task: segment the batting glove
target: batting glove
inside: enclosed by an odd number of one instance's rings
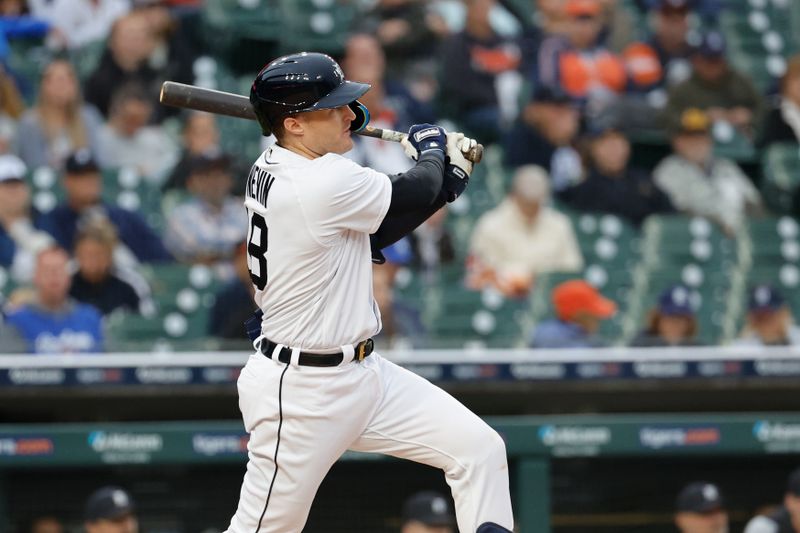
[[[473,163],[466,158],[466,155],[477,146],[477,141],[471,138],[465,137],[463,133],[447,133],[447,142],[446,161],[443,185],[442,187],[446,194],[448,203],[455,201],[464,191],[468,184],[470,175],[473,169]]]
[[[444,157],[447,143],[447,133],[445,129],[441,127],[429,124],[414,124],[409,130],[408,137],[401,142],[407,155],[414,160],[418,160],[419,154],[436,149]]]

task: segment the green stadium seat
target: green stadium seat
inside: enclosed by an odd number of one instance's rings
[[[762,193],[767,204],[774,211],[780,213],[791,213],[793,198],[798,192],[800,185],[800,146],[796,143],[780,143],[769,146],[762,159],[762,170],[763,174]]]

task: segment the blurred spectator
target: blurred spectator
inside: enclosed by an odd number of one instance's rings
[[[690,290],[682,285],[675,285],[663,291],[659,297],[657,306],[649,312],[645,329],[639,335],[632,343],[633,346],[694,346],[699,344],[695,339],[698,328],[695,305],[693,304]]]
[[[426,274],[435,274],[441,266],[451,263],[455,258],[456,253],[453,238],[445,225],[447,214],[447,205],[432,215],[408,236],[410,241],[412,252],[412,265]]]
[[[665,112],[667,119],[678,116],[689,108],[699,108],[705,110],[713,122],[728,123],[742,133],[752,137],[755,125],[760,121],[763,104],[761,96],[749,77],[731,67],[726,58],[726,43],[722,34],[716,31],[710,31],[703,34],[698,45],[693,48],[690,56],[692,67],[691,77],[670,90],[668,103]]]
[[[713,143],[710,131],[711,124],[708,114],[698,109],[690,108],[680,113],[676,122],[670,127],[673,153],[658,164],[654,171],[655,183],[666,192],[675,208],[681,211],[709,218],[720,224],[726,232],[733,233],[740,225],[748,213],[761,211],[761,197],[749,179],[733,161],[713,156]]]
[[[47,223],[47,219],[31,206],[29,188],[24,179],[27,170],[24,163],[13,154],[0,155],[0,265],[10,270],[12,278],[19,282],[28,282],[31,278],[36,254],[41,250],[53,244],[53,240],[49,233],[50,229]]]
[[[182,261],[195,263],[216,264],[221,267],[223,277],[231,277],[233,273],[230,263],[237,244],[246,239],[247,227],[246,213],[242,206],[241,200],[230,195],[233,181],[230,169],[230,159],[223,154],[215,157],[199,156],[193,161],[187,184],[189,198],[166,214],[166,228],[165,241],[169,249]]]
[[[236,276],[216,293],[213,307],[210,312],[207,330],[210,335],[226,339],[232,339],[247,340],[244,323],[252,315],[256,308],[253,297],[254,293],[254,287],[250,277],[248,266],[246,241],[237,245],[233,261]]]
[[[183,146],[179,161],[172,170],[167,180],[162,187],[163,190],[176,189],[185,189],[191,162],[196,156],[214,156],[220,153],[221,149],[219,143],[220,135],[214,114],[198,111],[190,111],[183,123],[182,142]]]
[[[138,533],[139,529],[135,504],[129,494],[121,488],[113,486],[106,486],[95,491],[88,499],[85,506],[84,525],[87,533]]]
[[[381,250],[385,260],[383,264],[373,264],[373,296],[381,314],[382,329],[379,337],[390,343],[396,341],[400,329],[395,319],[395,313],[394,288],[397,275],[400,268],[409,265],[412,260],[412,252],[409,239],[407,237]]]
[[[400,533],[456,533],[456,523],[451,506],[447,498],[435,491],[422,491],[411,496],[403,504]]]
[[[25,12],[24,6],[24,2],[20,1],[12,2],[7,1],[5,2],[0,2],[0,61],[6,63],[11,53],[9,41],[16,38],[31,39],[35,39],[40,38],[51,32],[51,25],[46,21],[40,19]],[[57,30],[50,35],[57,35]]]
[[[147,59],[149,67],[158,73],[157,86],[161,81],[168,80],[177,81],[183,83],[192,83],[194,79],[193,66],[197,55],[191,44],[191,38],[184,29],[179,18],[170,8],[167,0],[134,0],[135,13],[144,17],[153,36],[154,40],[153,48]],[[154,121],[161,122],[166,116],[174,116],[180,113],[180,109],[175,107],[156,105],[154,112]]]
[[[99,154],[102,154],[101,165],[110,168],[135,168],[148,182],[160,184],[165,181],[167,173],[177,162],[178,149],[169,136],[159,125],[148,125],[153,111],[153,106],[144,89],[139,85],[131,84],[120,87],[112,99],[109,111],[109,121],[101,128],[99,136]]]
[[[642,169],[629,166],[631,147],[629,140],[614,124],[605,123],[593,125],[587,136],[586,159],[586,177],[582,182],[567,189],[559,197],[576,210],[614,214],[627,219],[638,226],[649,214],[672,212],[674,210],[667,196],[655,184],[649,172]]]
[[[81,150],[72,154],[66,161],[63,182],[65,193],[65,201],[54,208],[47,216],[49,230],[59,245],[67,249],[73,248],[79,227],[97,219],[107,219],[115,228],[120,240],[120,245],[115,252],[115,262],[122,256],[127,256],[130,260],[144,262],[172,260],[172,255],[165,249],[161,240],[147,224],[140,214],[102,201],[102,178],[97,164],[88,150]]]
[[[390,83],[385,78],[385,57],[376,38],[366,34],[354,34],[348,38],[345,49],[345,55],[341,64],[346,78],[370,84],[372,88],[358,100],[368,108],[371,117],[370,124],[374,127],[405,131],[414,123],[434,121],[432,116],[421,116],[413,111],[419,106],[399,82]],[[361,164],[388,174],[404,172],[413,166],[413,161],[406,155],[402,146],[397,143],[357,136],[353,136],[353,149],[345,155]],[[390,94],[391,89],[395,94]]]
[[[33,15],[49,22],[58,32],[53,37],[51,44],[58,48],[78,49],[88,44],[106,39],[113,24],[116,20],[126,14],[130,8],[128,0],[27,0]]]
[[[149,26],[148,18],[140,13],[131,13],[115,21],[106,49],[96,69],[85,83],[85,93],[87,101],[93,104],[104,116],[108,117],[111,98],[121,86],[131,83],[137,83],[145,88],[152,101],[155,102],[158,94],[157,72],[148,63],[148,59],[157,45],[153,31]]]
[[[605,342],[596,336],[602,321],[611,318],[616,312],[616,303],[603,297],[595,288],[583,280],[570,280],[557,285],[552,292],[552,300],[557,318],[542,321],[536,326],[529,345],[534,348],[576,348],[605,346]]]
[[[745,328],[742,338],[737,341],[738,345],[762,346],[777,345],[800,345],[800,328],[794,324],[792,313],[782,294],[770,285],[761,284],[752,288],[749,295],[748,304],[748,310]]]
[[[566,216],[549,206],[550,191],[546,172],[539,166],[522,166],[515,172],[511,189],[507,197],[500,205],[481,216],[477,222],[471,238],[470,251],[470,269],[474,278],[471,284],[479,287],[488,282],[495,285],[505,294],[521,295],[527,292],[534,280],[536,274],[550,272],[574,272],[582,267],[583,261],[571,222]]]
[[[774,106],[767,114],[759,146],[766,147],[773,143],[788,142],[797,144],[800,140],[800,55],[796,55],[788,61],[787,69],[780,83],[780,94]]]
[[[681,533],[728,533],[728,514],[721,493],[716,485],[705,482],[693,482],[683,488],[677,497],[676,502],[675,524]]]
[[[92,306],[76,302],[69,298],[70,278],[68,263],[69,259],[67,252],[60,248],[49,248],[40,252],[37,257],[33,280],[35,291],[35,300],[8,313],[7,324],[15,328],[26,341],[30,352],[35,353],[58,353],[97,352],[103,350],[103,338],[100,312]]]
[[[534,86],[539,85],[561,88],[565,92],[576,102],[595,110],[602,108],[626,89],[627,77],[624,64],[620,57],[603,46],[599,41],[603,25],[603,7],[600,0],[566,0],[564,7],[568,22],[565,35],[554,35],[543,40],[540,47],[533,81]]]
[[[548,170],[553,188],[557,192],[580,180],[582,172],[581,157],[573,145],[579,130],[580,116],[578,109],[572,105],[569,96],[558,88],[540,87],[533,92],[531,101],[525,107],[516,125],[506,137],[504,145],[505,155],[504,163],[508,168],[531,164],[539,166]]]
[[[790,475],[787,481],[786,486],[783,503],[777,510],[773,511],[768,514],[756,516],[749,521],[744,529],[744,533],[794,533],[800,531],[800,469],[795,469]]]
[[[135,313],[139,311],[140,299],[133,287],[113,273],[113,253],[117,243],[117,235],[112,225],[90,224],[77,234],[74,253],[78,268],[72,279],[70,295],[77,300],[95,307],[106,315],[119,308]]]
[[[689,77],[691,70],[689,62],[690,46],[686,39],[689,28],[690,0],[658,0],[658,4],[650,16],[652,23],[652,34],[646,41],[633,43],[624,49],[623,56],[633,89],[644,92],[659,91],[652,94],[653,104],[666,104],[666,95],[663,90],[684,81]]]
[[[440,78],[440,106],[446,114],[453,117],[467,132],[486,143],[499,139],[504,117],[501,113],[501,107],[506,105],[498,89],[499,85],[519,80],[517,70],[521,61],[521,51],[519,45],[512,39],[497,34],[490,23],[489,14],[496,0],[468,0],[465,27],[463,31],[447,39],[443,46],[441,57],[442,70]],[[517,98],[514,92],[513,99]]]
[[[447,30],[436,24],[436,19],[429,13],[425,2],[414,0],[378,0],[371,9],[359,17],[356,30],[373,35],[379,40],[379,45],[385,52],[393,75],[405,77],[410,62],[431,58],[432,46],[436,45],[438,35]]]
[[[25,103],[13,77],[6,71],[5,67],[0,64],[0,153],[7,153],[14,150],[17,129],[18,125],[17,122],[22,116],[25,111]]]
[[[61,521],[54,516],[48,515],[41,515],[28,520],[20,531],[20,533],[64,533],[65,531],[64,527]]]
[[[39,96],[34,106],[23,115],[20,121],[17,136],[18,154],[30,168],[49,166],[59,170],[63,168],[64,161],[71,152],[83,148],[98,149],[97,138],[103,119],[93,107],[84,103],[75,71],[68,60],[58,59],[50,63],[43,71],[39,89]]]

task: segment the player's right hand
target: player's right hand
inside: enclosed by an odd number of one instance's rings
[[[406,154],[413,159],[417,160],[420,154],[428,151],[435,150],[440,152],[444,158],[447,142],[447,133],[445,129],[441,127],[429,124],[414,124],[409,130],[407,138],[401,143],[404,147]]]

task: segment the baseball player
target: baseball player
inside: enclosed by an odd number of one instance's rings
[[[458,526],[462,532],[509,532],[513,527],[505,446],[500,436],[473,413],[435,385],[373,353],[371,337],[381,331],[381,318],[372,294],[371,261],[381,262],[380,249],[402,238],[466,188],[472,165],[463,155],[476,145],[475,141],[430,125],[412,125],[404,148],[418,161],[411,170],[390,177],[340,156],[352,148],[351,132],[367,124],[370,115],[358,100],[371,86],[346,80],[338,64],[324,53],[300,53],[278,58],[258,73],[249,95],[264,135],[274,134],[278,141],[256,160],[248,177],[245,204],[249,216],[248,263],[261,316],[255,328],[254,351],[238,379],[239,405],[249,437],[247,470],[242,485],[238,507],[227,531],[231,533],[293,533],[302,531],[317,489],[331,466],[347,450],[381,453],[442,468],[454,496]]]

